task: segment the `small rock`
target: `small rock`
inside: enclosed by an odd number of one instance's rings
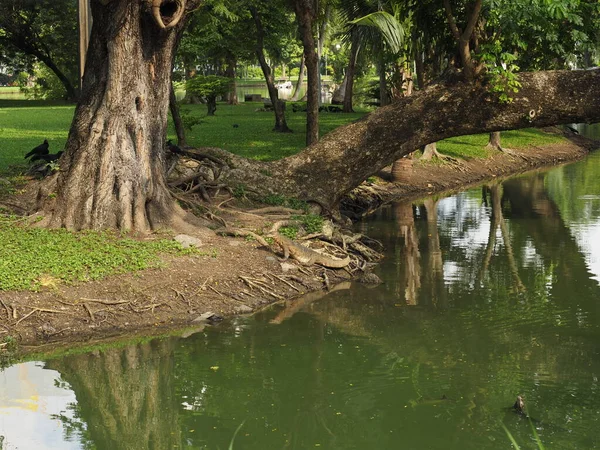
[[[280,265],[283,272],[293,271],[298,270],[298,267],[294,264],[285,262],[281,262]]]
[[[203,245],[201,241],[199,239],[189,235],[181,234],[179,235],[175,236],[174,240],[178,242],[182,245],[183,248],[197,247],[198,248],[202,246]]]
[[[272,256],[268,256],[267,258],[266,256],[266,260],[270,262],[276,262],[277,260],[278,259]]]
[[[367,272],[360,276],[357,281],[364,284],[378,284],[382,283],[382,280],[378,276],[373,273],[369,272]]]
[[[219,322],[223,320],[223,317],[220,316],[212,312],[208,312],[204,313],[192,320],[193,323],[199,323],[203,322],[214,323]]]
[[[246,305],[240,305],[234,309],[236,313],[244,314],[245,313],[250,313],[254,310],[252,308]]]
[[[241,242],[237,240],[230,240],[228,244],[233,247],[237,247],[241,245]]]

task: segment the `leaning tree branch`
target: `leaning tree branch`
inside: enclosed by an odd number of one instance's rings
[[[221,178],[232,184],[242,184],[265,194],[276,193],[316,203],[327,209],[335,209],[342,197],[369,177],[399,158],[431,142],[436,142],[449,137],[532,127],[541,127],[565,123],[600,122],[600,69],[590,70],[520,73],[521,90],[513,96],[512,103],[502,104],[481,84],[460,83],[452,86],[434,85],[411,96],[399,99],[396,103],[379,109],[359,121],[336,129],[321,140],[298,154],[275,162],[265,163],[246,160],[215,149],[214,154],[227,161],[229,166]]]

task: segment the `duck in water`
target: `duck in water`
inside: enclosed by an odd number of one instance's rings
[[[527,416],[526,412],[525,411],[525,404],[522,396],[518,395],[516,401],[513,406],[514,411],[518,414],[522,415]]]

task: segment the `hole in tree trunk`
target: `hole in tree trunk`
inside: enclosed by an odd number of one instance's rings
[[[178,10],[179,6],[177,1],[164,1],[160,6],[160,14],[166,26],[171,20]]]
[[[135,99],[136,109],[139,113],[141,111],[142,107],[142,102],[143,104],[141,97],[136,97]]]

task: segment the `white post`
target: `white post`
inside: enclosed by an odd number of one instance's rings
[[[82,86],[86,60],[86,55],[89,43],[91,31],[92,19],[90,4],[90,0],[79,0],[79,53],[80,75],[80,89]]]

